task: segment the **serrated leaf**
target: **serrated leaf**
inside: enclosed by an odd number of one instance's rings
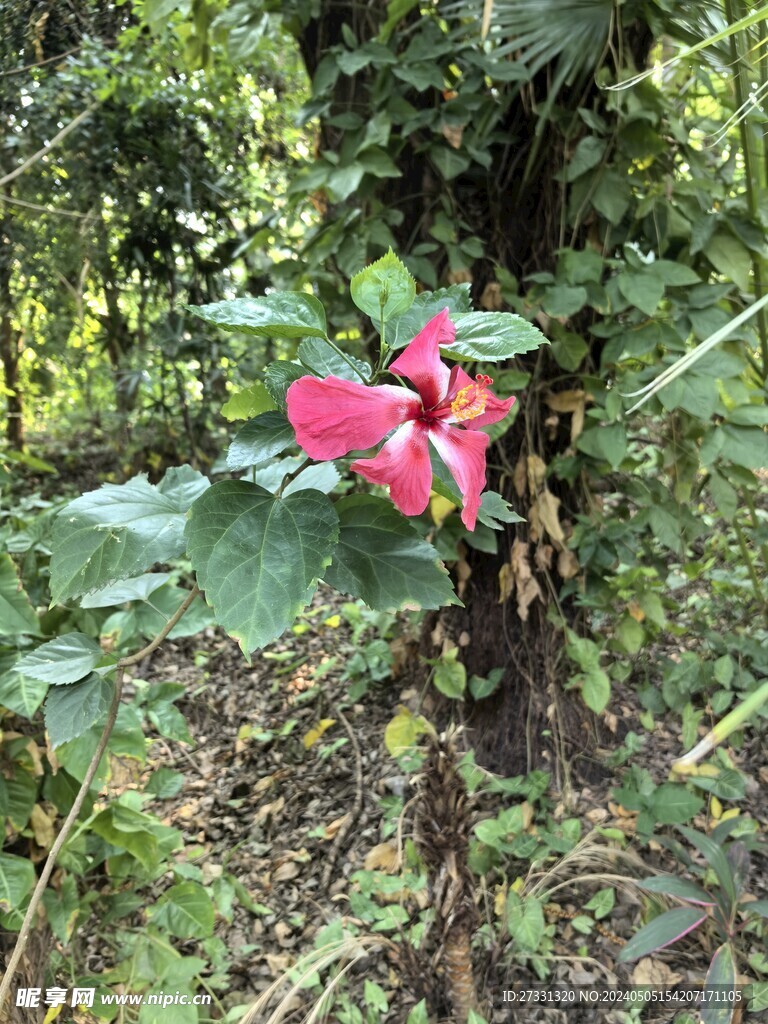
[[[1,553],[0,558],[0,635],[13,636],[22,634],[31,635],[39,635],[40,631],[38,618],[21,584],[13,562],[7,553]]]
[[[303,490],[318,490],[325,494],[331,492],[340,479],[340,475],[333,462],[328,462],[310,466],[286,485],[284,492],[284,496]],[[277,491],[286,475],[296,471],[304,460],[295,456],[279,460],[272,464],[254,472],[251,482],[273,493]]]
[[[370,363],[348,356],[349,363],[344,359],[325,342],[318,339],[309,338],[302,341],[298,348],[297,355],[302,364],[313,374],[322,378],[331,375],[342,379],[354,381],[367,380],[373,372]],[[351,367],[356,366],[358,373]]]
[[[307,376],[305,368],[301,364],[282,360],[276,360],[267,367],[264,377],[264,385],[280,411],[284,413],[286,409],[286,393],[291,384],[302,377]]]
[[[122,485],[107,484],[74,500],[58,514],[54,527],[51,566],[51,589],[53,601],[58,602],[93,591],[143,572],[155,563],[175,558],[184,551],[184,514],[188,507],[178,501],[179,494],[165,494],[148,482],[145,475],[140,475]]]
[[[212,900],[202,885],[194,881],[185,881],[171,887],[160,899],[152,915],[153,923],[167,930],[170,934],[182,939],[207,937],[212,934],[215,920],[215,915]]]
[[[623,962],[640,958],[672,944],[693,930],[707,918],[707,913],[693,907],[679,907],[661,914],[639,930],[619,953],[618,959]]]
[[[496,362],[507,360],[516,355],[534,350],[549,342],[535,326],[516,314],[501,312],[472,312],[453,316],[456,327],[456,341],[440,351],[449,358]]]
[[[44,709],[44,718],[51,744],[54,748],[83,735],[106,714],[113,690],[114,684],[94,674],[81,682],[59,687],[53,687],[48,693]]]
[[[279,337],[293,339],[305,337],[326,337],[326,320],[324,308],[318,299],[311,295],[299,292],[277,292],[256,298],[241,298],[200,306],[191,305],[186,308],[207,322],[230,331],[236,331],[266,337]]]
[[[157,490],[172,500],[180,512],[186,512],[199,495],[210,486],[210,481],[199,471],[188,465],[182,465],[169,469],[157,485]]]
[[[82,608],[104,608],[122,604],[133,601],[146,601],[154,592],[167,583],[170,578],[170,573],[146,573],[134,578],[120,582],[92,593],[82,598],[80,604]]]
[[[467,282],[432,291],[426,291],[417,295],[408,311],[401,315],[386,322],[385,327],[385,339],[390,348],[399,349],[408,344],[436,314],[448,307],[451,319],[455,319],[455,314],[471,311],[470,286]],[[380,330],[380,323],[377,317],[372,319],[376,328]]]
[[[96,641],[84,634],[78,633],[69,633],[53,639],[21,658],[15,667],[22,674],[54,685],[69,684],[86,677],[96,666],[103,656],[103,651]]]
[[[380,321],[383,313],[384,321],[403,314],[411,307],[416,295],[415,281],[405,266],[391,249],[383,257],[366,267],[352,278],[350,285],[351,296],[355,305],[370,317]]]
[[[370,607],[379,610],[395,610],[414,605],[432,610],[457,601],[449,576],[432,545],[421,539],[406,519],[385,499],[368,495],[355,495],[340,499],[336,504],[340,527],[339,540],[330,566],[324,574],[325,581],[341,592],[362,598]]]
[[[227,467],[232,471],[238,471],[257,464],[275,456],[295,442],[294,429],[282,413],[274,411],[265,413],[252,420],[239,430],[229,448],[227,455]]]
[[[48,684],[42,681],[21,675],[13,668],[0,676],[0,705],[28,720],[32,718],[44,699],[48,689]]]
[[[482,494],[480,507],[478,511],[478,521],[495,530],[502,530],[504,523],[511,523],[524,522],[523,518],[516,513],[501,495],[493,491],[487,491]]]
[[[308,602],[308,591],[329,563],[339,534],[338,518],[328,497],[316,490],[302,490],[281,498],[258,486],[242,481],[223,481],[212,486],[191,508],[186,531],[189,555],[199,584],[222,626],[239,641],[246,656],[281,635]]]

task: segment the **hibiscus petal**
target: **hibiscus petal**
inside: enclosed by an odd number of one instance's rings
[[[428,504],[432,480],[432,472],[427,440],[427,426],[422,420],[407,422],[385,444],[375,458],[367,460],[357,460],[349,467],[370,482],[390,486],[390,496],[394,504],[406,515],[417,515],[424,511]]]
[[[445,395],[448,389],[451,372],[447,365],[440,360],[439,345],[450,345],[455,337],[455,327],[449,318],[449,311],[447,307],[430,320],[389,367],[390,372],[407,378],[417,387],[425,409],[429,410],[435,407]]]
[[[395,427],[421,414],[421,403],[416,395],[404,388],[388,385],[372,387],[330,376],[322,380],[306,375],[290,385],[287,394],[287,417],[295,429],[298,444],[312,459],[325,460],[337,458],[354,450],[363,450],[376,444]]]
[[[482,492],[486,483],[486,463],[485,454],[489,441],[488,435],[451,426],[441,421],[433,421],[429,426],[429,437],[454,478],[461,492],[464,506],[461,517],[468,530],[474,530]]]
[[[505,417],[516,400],[514,396],[504,400],[503,401],[488,391],[486,401],[486,406],[484,412],[473,419],[464,421],[464,425],[470,429],[476,429],[483,426],[497,422]]]

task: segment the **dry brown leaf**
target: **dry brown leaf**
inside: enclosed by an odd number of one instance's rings
[[[498,575],[500,591],[499,604],[503,603],[510,597],[514,590],[515,586],[515,578],[513,569],[511,564],[505,563],[501,568]]]
[[[580,390],[573,389],[555,393],[549,393],[544,400],[553,411],[572,414],[571,431],[571,443],[576,441],[583,429],[586,404],[593,401],[593,397]]]
[[[542,459],[537,455],[527,456],[527,473],[529,490],[531,494],[537,494],[539,490],[543,485],[546,477],[546,465]]]
[[[606,807],[596,807],[586,812],[585,817],[592,825],[597,824],[607,818],[609,813]]]
[[[284,797],[280,796],[275,801],[261,805],[256,812],[253,820],[258,823],[269,817],[275,818],[282,810],[285,805],[285,801]]]
[[[278,866],[272,874],[272,882],[280,882],[290,880],[298,876],[301,870],[300,865],[293,861],[286,861]]]
[[[631,599],[628,604],[628,611],[631,617],[640,624],[645,620],[645,613],[637,602]]]
[[[441,131],[444,137],[451,147],[457,149],[461,147],[464,129],[464,125],[451,125],[444,123],[441,126]]]
[[[531,541],[537,543],[540,539],[544,531],[542,525],[539,514],[538,503],[535,501],[528,511],[527,516],[529,527],[528,533]]]
[[[460,599],[463,595],[468,581],[471,576],[472,572],[471,568],[468,562],[462,556],[456,564],[457,587],[455,588]]]
[[[682,975],[673,971],[665,962],[649,957],[643,957],[636,965],[632,973],[632,984],[637,985],[651,985],[663,987],[670,987],[682,980]]]
[[[460,633],[458,640],[458,647],[467,647],[471,642],[471,637],[468,631],[464,630]]]
[[[489,311],[498,311],[502,309],[503,301],[500,284],[496,281],[491,281],[486,286],[480,298],[480,307]]]
[[[518,587],[518,600],[517,607],[518,613],[522,621],[527,621],[529,613],[529,606],[537,598],[543,601],[543,596],[539,584],[535,579],[531,577],[526,582],[522,588]]]
[[[565,536],[558,517],[558,509],[561,501],[546,488],[539,495],[536,503],[539,519],[554,544],[558,549],[562,546]]]
[[[557,570],[562,579],[567,580],[575,577],[578,573],[580,568],[578,560],[574,552],[568,548],[563,548],[558,555]]]
[[[53,843],[55,834],[54,827],[54,818],[50,817],[40,804],[35,804],[30,815],[30,822],[37,845],[46,850],[50,848]]]
[[[510,565],[516,582],[518,586],[525,583],[532,575],[531,568],[529,562],[529,543],[516,538],[513,544],[510,559]]]
[[[253,787],[253,793],[257,794],[267,791],[274,783],[275,779],[274,775],[269,775],[257,780]]]
[[[516,464],[513,475],[513,484],[518,497],[523,497],[526,491],[527,483],[527,461],[525,456],[521,455]]]
[[[617,731],[619,719],[617,715],[611,712],[605,711],[603,713],[603,720],[611,732],[615,734]]]
[[[350,815],[348,813],[334,820],[325,827],[323,835],[324,839],[329,840],[333,839],[340,829],[349,819]]]
[[[365,857],[364,868],[369,871],[376,870],[381,870],[387,873],[394,873],[398,871],[400,867],[400,857],[396,845],[390,842],[386,842],[376,846],[369,850]]]
[[[280,921],[275,924],[274,929],[274,933],[279,945],[285,948],[293,944],[293,935],[291,927],[286,922]]]
[[[544,571],[551,568],[554,551],[553,546],[546,544],[537,546],[534,557],[535,564],[539,570]]]
[[[287,954],[279,954],[265,953],[265,959],[267,964],[273,977],[276,979],[283,976],[293,964],[293,960],[291,956]]]

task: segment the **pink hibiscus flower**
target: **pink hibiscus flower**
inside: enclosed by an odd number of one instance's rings
[[[350,468],[372,483],[389,486],[392,501],[406,515],[418,515],[427,508],[433,479],[428,446],[430,440],[456,481],[463,498],[462,520],[468,529],[474,529],[485,481],[488,436],[476,428],[502,420],[516,399],[500,400],[488,390],[492,378],[479,373],[474,382],[458,365],[450,369],[440,358],[439,347],[451,344],[456,336],[447,308],[433,318],[389,366],[389,372],[411,380],[419,393],[394,385],[370,386],[329,376],[322,380],[308,375],[294,382],[287,391],[288,418],[295,429],[298,443],[313,460],[329,460],[375,445],[393,429],[398,428],[373,459],[357,459]]]

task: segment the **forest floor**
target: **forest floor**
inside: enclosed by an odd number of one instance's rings
[[[152,764],[181,770],[186,780],[179,794],[150,808],[166,822],[182,830],[209,882],[225,869],[244,886],[253,904],[235,900],[230,921],[220,920],[217,931],[231,953],[230,987],[221,1000],[224,1009],[249,1006],[314,947],[319,930],[338,918],[366,929],[349,907],[354,872],[372,866],[387,870],[387,847],[392,851],[390,866],[396,870],[398,841],[412,826],[406,814],[398,837],[391,808],[399,795],[407,802],[414,792],[383,744],[385,728],[400,706],[445,720],[446,701],[439,706],[405,674],[373,684],[352,702],[343,667],[355,650],[348,625],[327,602],[310,613],[306,632],[284,638],[247,664],[235,643],[217,633],[169,644],[152,659],[150,681],[184,683],[188,695],[180,704],[195,742],[192,746],[160,740],[151,748]],[[588,846],[553,868],[553,883],[564,883],[548,905],[547,918],[554,930],[546,986],[611,987],[626,984],[687,985],[702,981],[714,950],[713,935],[705,930],[637,964],[619,964],[617,954],[641,923],[639,892],[615,876],[640,878],[659,870],[681,871],[656,840],[642,844],[635,839],[635,815],[624,810],[610,795],[622,778],[619,769],[599,783],[549,795],[553,818],[580,818]],[[479,899],[486,937],[475,964],[489,1020],[560,1024],[672,1021],[670,1009],[644,1009],[642,1017],[624,1018],[617,1009],[516,1007],[504,1002],[503,990],[531,986],[540,980],[501,932],[494,904],[497,887]],[[412,1005],[433,982],[415,977],[382,940],[354,965],[344,984],[360,1007],[365,980],[376,981],[386,993],[389,1008],[378,1020],[403,1024]],[[632,761],[649,770],[657,784],[666,780],[669,763],[681,750],[679,733],[660,722]],[[768,810],[764,796],[768,775],[758,737],[737,754],[738,764],[755,783],[742,807],[768,829]],[[616,905],[589,936],[572,924],[592,894],[606,885],[616,889]],[[282,1005],[289,1021],[304,1019],[322,991],[318,987],[289,994]],[[634,724],[640,709],[629,687],[616,692],[608,713]],[[750,890],[764,896],[768,887],[764,858]],[[483,799],[476,820],[498,813],[505,801],[497,796],[495,805]],[[321,738],[308,746],[310,730],[332,721]],[[604,839],[594,828],[617,830],[624,842]],[[268,1005],[271,1011],[291,988],[287,981]],[[257,1024],[270,1018],[264,1006],[250,1019]],[[693,823],[705,829],[704,816]]]

